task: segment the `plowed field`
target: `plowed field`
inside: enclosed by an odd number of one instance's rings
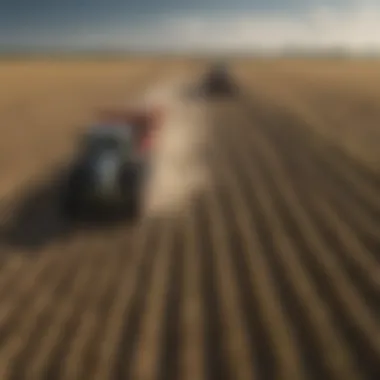
[[[198,195],[176,218],[155,217],[130,225],[77,228],[64,224],[56,212],[58,183],[43,174],[70,156],[76,129],[91,118],[92,107],[131,98],[162,76],[186,70],[190,72],[200,69],[195,63],[134,61],[130,62],[76,63],[0,63],[0,80],[7,85],[0,91],[0,190],[1,194],[0,277],[0,380],[30,380],[49,379],[82,380],[129,379],[144,380],[205,379],[352,380],[380,378],[380,106],[380,76],[371,63],[259,62],[237,66],[238,76],[245,85],[243,93],[234,100],[202,102],[208,130],[207,159],[214,186]]]

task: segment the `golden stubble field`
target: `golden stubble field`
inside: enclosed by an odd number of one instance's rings
[[[136,59],[123,61],[0,62],[0,190],[2,215],[0,237],[0,379],[64,379],[71,380],[136,379],[290,379],[378,379],[380,374],[380,334],[379,319],[380,297],[380,150],[380,76],[377,62],[343,61],[238,61],[234,67],[237,78],[245,85],[241,97],[223,102],[202,102],[208,130],[207,157],[214,187],[197,198],[176,220],[162,218],[97,230],[73,230],[56,219],[54,189],[35,189],[30,183],[70,156],[78,129],[91,120],[93,107],[123,102],[133,98],[158,79],[200,71],[202,63],[185,61]]]

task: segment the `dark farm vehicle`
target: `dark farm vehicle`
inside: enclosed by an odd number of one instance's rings
[[[80,140],[76,156],[69,169],[66,183],[63,189],[63,197],[62,204],[64,213],[70,218],[119,215],[132,217],[139,215],[143,188],[148,171],[150,159],[150,151],[153,131],[159,126],[161,119],[161,113],[156,110],[123,110],[112,109],[100,111],[98,124],[86,130]]]
[[[238,91],[238,87],[229,71],[228,66],[223,63],[217,63],[202,77],[200,85],[200,92],[202,96],[209,97],[227,97],[236,95]]]

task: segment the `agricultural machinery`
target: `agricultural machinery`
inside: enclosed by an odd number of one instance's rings
[[[109,215],[120,214],[130,216],[137,216],[140,210],[141,200],[144,184],[149,171],[150,155],[154,131],[161,123],[161,110],[144,110],[106,109],[99,111],[98,122],[85,130],[80,139],[75,158],[69,168],[66,181],[63,187],[63,195],[62,204],[64,213],[71,218],[87,216],[95,214]]]

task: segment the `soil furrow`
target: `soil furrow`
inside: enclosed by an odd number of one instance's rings
[[[358,172],[355,171],[355,165],[350,163],[353,159],[343,159],[342,155],[336,154],[334,149],[329,146],[326,142],[317,136],[313,135],[311,127],[304,125],[305,121],[296,117],[282,109],[279,110],[276,104],[271,105],[267,104],[256,95],[251,98],[245,96],[241,98],[246,110],[245,112],[260,125],[265,126],[265,131],[269,134],[271,139],[276,142],[277,146],[282,146],[288,153],[297,152],[300,158],[311,153],[324,172],[324,179],[333,182],[338,190],[351,197],[352,202],[357,204],[364,208],[368,214],[372,216],[374,220],[379,220],[380,214],[380,205],[378,194],[380,190],[379,179],[377,174],[372,172],[367,175],[364,169]]]
[[[230,165],[233,158],[231,154],[228,161],[220,155],[219,159],[227,177],[230,188],[236,195],[234,202],[236,211],[235,216],[240,238],[244,246],[239,267],[239,277],[243,279],[243,273],[247,274],[244,278],[250,279],[244,287],[251,286],[253,293],[250,297],[256,297],[259,311],[265,323],[269,338],[272,353],[276,372],[265,375],[269,378],[276,376],[282,376],[286,378],[297,378],[302,379],[305,375],[299,357],[294,339],[294,334],[284,314],[283,309],[276,286],[276,280],[265,256],[265,251],[256,232],[255,210],[250,208],[249,195],[247,199],[244,193],[241,172],[236,161],[235,167]],[[234,135],[224,132],[224,141],[228,141],[237,152],[240,147],[230,140]],[[228,154],[227,147],[220,153]],[[230,131],[230,125],[225,125],[226,131]],[[229,116],[229,120],[233,119],[236,113]],[[219,122],[220,129],[224,126]],[[239,256],[235,255],[237,261]]]
[[[192,380],[194,379],[205,380],[205,345],[204,322],[202,306],[201,271],[201,249],[198,237],[197,219],[194,208],[191,208],[185,216],[184,254],[183,285],[183,298],[182,303],[183,309],[181,313],[181,350],[180,369],[181,377],[185,380]]]
[[[170,268],[170,259],[172,252],[175,248],[175,240],[174,221],[169,219],[159,222],[162,224],[158,241],[153,249],[155,258],[149,280],[149,285],[145,290],[145,306],[140,310],[139,317],[141,319],[138,338],[133,357],[131,369],[131,378],[138,380],[142,380],[155,379],[160,365],[159,359],[161,338],[160,333],[164,319],[165,301],[168,291]]]
[[[303,255],[305,265],[308,265],[310,271],[319,287],[324,298],[329,301],[330,306],[335,313],[336,323],[343,328],[347,337],[351,338],[352,345],[356,350],[361,359],[368,363],[369,371],[376,370],[376,357],[378,357],[378,326],[375,316],[360,296],[360,289],[355,288],[351,283],[348,277],[339,265],[333,249],[327,245],[322,236],[318,231],[302,205],[300,195],[291,187],[292,177],[285,172],[283,167],[287,156],[277,157],[274,150],[268,146],[268,141],[262,139],[263,131],[259,132],[255,133],[251,139],[267,149],[262,149],[263,159],[267,162],[276,163],[276,166],[262,170],[264,176],[274,183],[275,189],[282,183],[282,192],[278,194],[279,199],[284,198],[288,204],[293,204],[292,213],[288,214],[288,206],[283,205],[283,215],[287,216],[287,226],[292,226],[292,233],[295,234],[297,243],[304,242],[302,250],[309,253]],[[371,353],[370,357],[359,352],[366,347],[366,353]],[[352,331],[358,331],[356,335],[352,335]]]
[[[184,227],[180,219],[173,228],[174,239],[170,254],[169,272],[165,304],[163,312],[164,314],[161,329],[160,346],[158,362],[159,362],[157,379],[160,380],[174,380],[178,379],[180,367],[179,365],[180,355],[180,323],[183,297],[182,280],[184,269],[183,265],[184,259],[184,245],[183,247]]]
[[[195,202],[194,206],[196,218],[196,234],[198,238],[199,246],[199,253],[201,268],[200,281],[202,296],[202,309],[204,321],[205,366],[206,378],[209,380],[231,380],[231,375],[228,366],[228,356],[223,343],[225,333],[222,327],[222,320],[221,297],[218,287],[215,263],[216,258],[208,232],[208,224],[207,213],[205,209],[207,206],[202,200],[199,202]]]
[[[218,282],[218,287],[221,297],[222,321],[225,334],[225,344],[229,359],[231,377],[237,379],[257,379],[257,360],[252,342],[248,335],[249,331],[251,327],[247,319],[242,306],[243,299],[239,287],[238,277],[240,274],[234,271],[233,255],[240,254],[234,248],[228,222],[232,215],[227,213],[225,202],[217,189],[216,191],[207,194],[207,208],[210,233],[210,237],[216,257],[216,270]],[[225,184],[219,183],[216,188]]]
[[[349,209],[337,208],[336,203],[339,202],[340,194],[330,181],[324,177],[324,170],[319,167],[317,158],[303,145],[304,153],[301,161],[297,150],[287,151],[284,146],[277,144],[276,148],[283,156],[282,162],[287,171],[288,178],[293,178],[293,182],[296,187],[298,196],[303,199],[305,206],[316,221],[319,229],[340,259],[343,266],[350,272],[355,274],[356,279],[361,277],[362,288],[367,294],[372,293],[373,303],[379,303],[379,265],[376,259],[376,253],[374,246],[367,248],[365,242],[362,242],[357,232],[358,228],[354,228],[346,219],[353,219],[352,214],[356,208],[354,203]],[[379,243],[377,237],[373,236],[371,241],[375,246]],[[332,193],[334,195],[335,203],[331,202]]]
[[[129,269],[125,268],[118,280],[118,284],[107,320],[105,322],[106,329],[103,336],[102,343],[98,348],[93,362],[94,366],[91,379],[101,380],[105,377],[111,374],[111,378],[120,379],[128,378],[133,364],[133,356],[139,340],[139,332],[142,322],[142,316],[146,302],[146,296],[150,285],[152,272],[156,257],[156,248],[160,238],[160,221],[156,220],[147,220],[141,225],[136,234],[133,246],[132,259],[130,265],[131,271],[129,274]]]

